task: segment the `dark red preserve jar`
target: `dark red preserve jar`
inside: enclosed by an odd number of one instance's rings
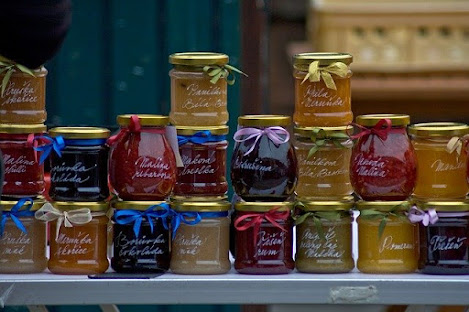
[[[42,124],[33,124],[27,125],[21,124],[0,124],[0,148],[2,152],[3,160],[5,169],[2,195],[8,197],[34,197],[42,194],[44,190],[44,168],[42,164],[39,164],[40,157],[40,153],[34,149],[35,144],[34,136],[41,136],[46,130],[46,126]]]
[[[351,137],[358,140],[352,150],[350,169],[350,179],[355,192],[363,199],[367,201],[386,200],[393,201],[406,199],[412,194],[416,180],[416,157],[405,127],[410,123],[410,116],[399,114],[375,114],[371,115],[361,115],[356,118],[357,125],[360,129],[359,133]]]
[[[121,127],[120,132],[108,140],[110,146],[109,169],[109,179],[112,187],[120,198],[124,200],[164,200],[171,192],[174,186],[176,178],[176,163],[173,151],[165,136],[165,128],[170,120],[167,116],[155,115],[119,115],[116,120]]]

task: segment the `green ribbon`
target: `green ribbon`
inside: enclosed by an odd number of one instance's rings
[[[407,220],[406,215],[402,213],[402,207],[406,207],[407,209],[411,206],[407,203],[408,204],[402,204],[394,206],[390,211],[384,212],[373,209],[360,210],[360,217],[370,220],[377,219],[381,219],[378,229],[378,238],[381,239],[388,220],[390,216],[396,217],[402,220]]]
[[[327,88],[337,90],[334,80],[331,74],[334,74],[344,79],[348,74],[349,68],[345,63],[339,62],[335,62],[327,66],[323,67],[319,67],[319,61],[313,61],[308,67],[308,72],[301,83],[303,84],[306,80],[313,82],[317,82],[321,80],[321,77],[324,82]]]
[[[308,218],[312,218],[319,237],[321,240],[325,241],[326,239],[323,228],[322,220],[333,221],[339,221],[341,217],[341,213],[337,211],[311,211],[303,213],[305,214],[293,216],[296,226],[302,223]]]
[[[35,76],[32,70],[23,65],[19,64],[0,55],[0,75],[4,73],[5,73],[1,84],[1,96],[3,97],[5,90],[12,75],[16,70],[20,70],[21,72],[26,73],[32,76],[32,77],[36,77]]]
[[[341,148],[349,148],[353,142],[349,141],[349,137],[347,134],[338,132],[339,133],[332,133],[326,136],[326,132],[320,128],[316,128],[312,130],[311,140],[313,143],[313,145],[309,151],[307,159],[309,159],[322,147],[328,142],[332,142],[336,147]]]
[[[240,70],[230,65],[226,64],[224,65],[210,65],[204,66],[203,70],[211,77],[212,77],[210,81],[212,84],[216,84],[220,78],[222,78],[226,79],[226,80],[229,85],[233,85],[235,82],[235,77],[233,73],[231,72],[235,72],[243,75],[247,77],[249,76]]]

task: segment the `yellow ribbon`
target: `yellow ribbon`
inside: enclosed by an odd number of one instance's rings
[[[17,63],[11,60],[0,55],[0,75],[4,73],[5,73],[1,84],[1,95],[3,98],[4,92],[11,77],[11,76],[15,71],[17,69],[24,73],[26,73],[32,76],[32,77],[36,77],[35,76],[32,70],[23,65]]]
[[[461,155],[462,149],[464,145],[464,140],[468,139],[469,137],[468,135],[466,135],[462,137],[452,137],[448,142],[446,147],[446,151],[451,154],[456,151],[459,157]]]
[[[345,63],[341,62],[335,62],[327,66],[323,67],[319,67],[319,61],[314,61],[309,65],[307,74],[301,83],[303,84],[306,80],[313,82],[318,82],[321,78],[325,83],[326,87],[330,89],[337,90],[334,80],[331,74],[334,74],[344,79],[348,74],[349,68]]]
[[[233,85],[235,82],[235,77],[233,73],[231,72],[237,72],[235,73],[241,74],[247,77],[249,76],[243,72],[235,67],[228,64],[224,64],[226,65],[210,65],[204,66],[203,71],[207,73],[210,77],[212,77],[210,81],[212,84],[216,84],[220,78],[222,78],[226,79],[228,85]]]

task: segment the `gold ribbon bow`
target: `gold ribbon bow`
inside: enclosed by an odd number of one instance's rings
[[[247,77],[248,77],[248,75],[233,66],[226,64],[224,65],[208,65],[203,68],[204,72],[206,72],[212,79],[209,81],[213,84],[216,84],[220,78],[222,78],[226,79],[228,85],[233,85],[235,82],[235,77],[232,72],[234,71],[235,72],[243,75]],[[230,80],[229,78],[231,74],[232,78]]]
[[[469,135],[466,135],[462,137],[452,137],[448,142],[446,147],[446,151],[451,154],[456,151],[459,157],[461,155],[462,149],[464,145],[464,141],[469,138]]]
[[[1,84],[1,96],[3,97],[4,93],[12,74],[16,71],[16,69],[20,70],[21,72],[26,73],[32,76],[32,77],[36,77],[35,76],[32,70],[23,65],[19,64],[0,55],[0,74],[1,74],[5,73]]]
[[[331,74],[334,74],[344,79],[348,74],[349,68],[345,63],[341,62],[335,62],[327,66],[323,67],[319,67],[319,61],[314,61],[309,65],[307,74],[301,83],[303,84],[306,80],[313,82],[318,82],[322,78],[325,83],[326,87],[330,89],[337,90],[334,80]]]

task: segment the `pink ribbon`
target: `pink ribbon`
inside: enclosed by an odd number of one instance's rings
[[[362,131],[354,135],[349,135],[349,136],[352,140],[367,136],[371,134],[374,134],[378,136],[382,141],[386,140],[389,133],[392,128],[392,121],[389,119],[382,119],[378,121],[378,123],[373,127],[369,128],[362,126],[358,124],[352,123],[350,124],[358,128]],[[382,127],[385,126],[384,128]]]
[[[409,221],[413,223],[417,223],[421,222],[424,226],[428,226],[430,224],[435,224],[439,219],[439,217],[460,217],[469,216],[469,212],[441,212],[437,213],[435,209],[430,209],[427,211],[423,211],[413,206],[409,211],[408,216]]]
[[[245,156],[251,153],[254,149],[260,139],[263,135],[267,135],[268,138],[277,146],[284,143],[288,142],[290,138],[289,132],[283,128],[278,126],[268,127],[263,129],[253,128],[243,128],[237,131],[234,135],[234,140],[239,143],[243,142],[248,141],[254,138],[255,139],[251,147],[244,155]],[[282,134],[284,138],[281,137]]]

